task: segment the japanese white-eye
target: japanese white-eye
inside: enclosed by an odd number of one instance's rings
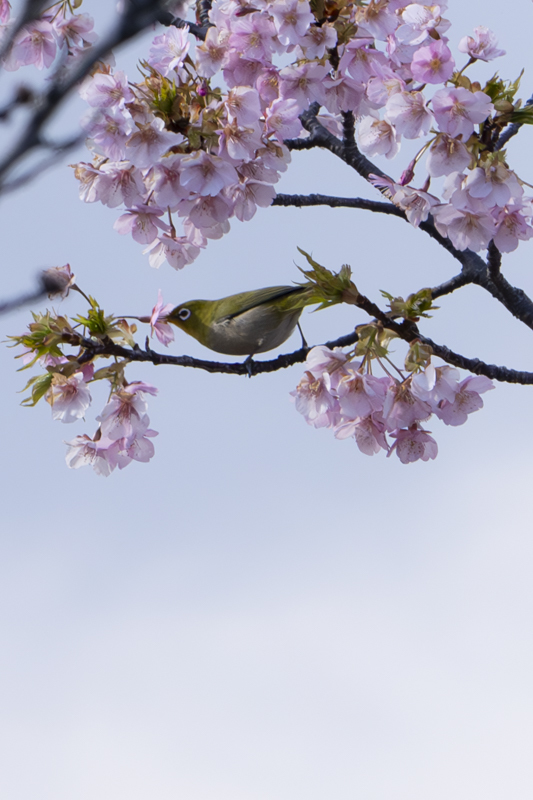
[[[314,286],[277,286],[251,291],[242,292],[217,300],[194,300],[180,304],[167,315],[166,319],[196,339],[203,345],[217,352],[234,356],[251,356],[274,349],[287,340],[294,330],[304,307],[321,302]]]

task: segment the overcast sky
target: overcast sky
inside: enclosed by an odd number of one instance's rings
[[[12,350],[0,349],[3,384],[2,524],[0,554],[0,795],[11,800],[234,800],[527,800],[531,797],[533,729],[533,588],[531,388],[500,385],[484,396],[485,407],[460,428],[431,425],[440,448],[437,461],[404,466],[395,458],[362,456],[354,443],[308,427],[288,400],[302,373],[302,366],[251,380],[171,367],[131,366],[127,378],[157,384],[160,396],[149,399],[151,426],[159,431],[151,464],[133,464],[103,480],[89,469],[67,470],[63,440],[94,431],[107,389],[97,386],[86,422],[68,426],[53,421],[47,403],[30,410],[19,406],[27,373],[17,373]],[[70,262],[81,286],[113,314],[148,314],[161,287],[167,302],[208,297],[298,280],[299,245],[332,270],[349,263],[360,291],[379,301],[379,289],[402,295],[453,276],[459,267],[432,241],[400,220],[375,217],[364,211],[267,208],[206,249],[195,263],[178,274],[166,265],[152,271],[140,245],[112,230],[117,211],[80,202],[72,171],[64,164],[1,202],[3,296],[31,287],[38,268]],[[470,287],[441,301],[441,309],[421,327],[429,336],[472,357],[532,370],[531,334],[480,289]],[[450,1],[451,45],[480,23],[493,28],[508,55],[477,71],[482,80],[497,70],[511,80],[525,67],[522,97],[533,94],[532,2]],[[362,180],[327,153],[297,153],[278,190],[374,197]],[[302,317],[307,340],[316,343],[346,333],[366,318],[362,311],[341,307]],[[508,280],[533,293],[533,242],[524,243],[503,262]],[[509,147],[509,163],[523,179],[533,184],[532,130],[525,128]],[[3,339],[24,329],[31,315],[28,309],[0,318]],[[210,357],[199,345],[178,331],[171,352]],[[135,57],[147,54],[146,36],[117,58],[133,75]],[[83,106],[66,108],[56,129],[73,131]],[[60,309],[75,315],[86,308],[74,295]],[[106,0],[86,1],[83,10],[105,12]],[[88,158],[82,147],[68,162]]]

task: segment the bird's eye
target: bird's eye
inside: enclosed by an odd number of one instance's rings
[[[185,321],[191,316],[191,312],[188,308],[184,308],[180,310],[178,315],[181,320]]]

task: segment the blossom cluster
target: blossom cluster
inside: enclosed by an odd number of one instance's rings
[[[292,393],[297,411],[303,415],[308,423],[317,428],[331,428],[338,439],[353,437],[360,450],[367,455],[373,455],[384,449],[389,457],[394,451],[404,465],[418,460],[427,461],[436,457],[438,449],[436,442],[423,426],[434,415],[448,425],[457,426],[466,422],[468,415],[484,406],[480,395],[495,387],[487,377],[471,375],[461,381],[458,370],[447,365],[435,367],[430,363],[423,369],[400,381],[388,374],[378,378],[364,369],[365,361],[353,361],[340,349],[331,350],[323,345],[312,349],[308,354],[305,373],[296,390]],[[387,436],[394,440],[392,444],[387,440]]]
[[[35,376],[28,381],[26,389],[31,388],[31,395],[23,401],[23,405],[34,406],[42,397],[51,406],[52,419],[67,423],[75,423],[84,418],[92,400],[90,386],[101,379],[110,383],[110,396],[101,413],[96,418],[99,426],[94,436],[80,435],[68,442],[67,464],[71,469],[90,464],[98,475],[108,476],[117,466],[120,470],[133,461],[148,462],[154,454],[154,446],[151,440],[158,433],[151,429],[145,396],[158,394],[157,388],[142,381],[127,382],[124,375],[128,360],[115,360],[114,364],[95,370],[96,356],[86,357],[85,336],[95,344],[100,336],[119,344],[132,346],[134,329],[124,320],[106,317],[94,299],[88,298],[90,305],[88,315],[75,318],[73,326],[66,317],[47,312],[43,314],[33,314],[33,321],[22,335],[9,337],[14,345],[21,345],[24,349],[20,356],[24,369],[37,365],[46,370],[43,374]],[[66,297],[71,289],[83,294],[75,282],[75,277],[68,265],[46,271],[59,288],[55,294]],[[157,318],[164,308],[160,297],[152,315],[152,328],[160,338],[165,336],[165,323]],[[66,355],[73,347],[74,353]]]
[[[31,65],[40,70],[48,69],[59,62],[64,69],[66,67],[97,40],[97,35],[93,30],[93,18],[84,13],[74,13],[70,1],[60,0],[53,3],[37,18],[24,25],[14,38],[13,44],[3,62],[2,67],[8,71],[15,71],[22,67]],[[6,0],[0,0],[0,40],[9,35],[12,24],[10,3]]]
[[[188,28],[172,28],[154,38],[147,60],[141,63],[145,80],[133,84],[122,71],[101,64],[79,91],[90,107],[84,120],[93,161],[75,166],[82,200],[126,209],[114,227],[144,245],[151,265],[158,268],[165,260],[176,270],[193,261],[211,238],[219,238],[229,230],[229,219],[250,220],[258,208],[270,205],[275,195],[274,185],[291,160],[284,140],[305,135],[299,116],[315,101],[326,110],[319,119],[329,130],[338,133],[340,112],[355,113],[359,148],[369,156],[396,157],[403,139],[427,139],[414,160],[404,169],[399,180],[374,181],[416,226],[432,212],[439,231],[459,249],[485,249],[492,238],[504,253],[532,235],[533,208],[520,181],[494,146],[498,133],[511,121],[531,122],[530,112],[513,99],[519,84],[510,85],[495,78],[483,88],[465,76],[464,69],[477,60],[489,61],[503,54],[490,31],[480,26],[458,43],[466,63],[458,72],[447,37],[446,0],[435,5],[397,0],[311,4],[306,0],[259,0],[250,7],[239,0],[213,0],[205,40],[193,47]],[[410,186],[420,157],[427,152],[427,175],[421,188]],[[442,198],[428,191],[432,178],[446,177]],[[224,90],[213,84],[216,75],[223,81]],[[176,218],[182,219],[181,231],[176,229]]]
[[[157,394],[157,388],[139,381],[128,384],[112,394],[110,399],[97,419],[101,423],[97,433],[92,439],[86,435],[79,435],[67,443],[69,450],[66,457],[67,465],[71,468],[78,468],[85,465],[91,465],[97,474],[107,476],[117,467],[122,469],[133,461],[148,462],[154,454],[154,447],[150,439],[158,434],[149,427],[149,419],[146,412],[147,406],[144,394]],[[72,388],[69,397],[62,400],[69,409],[82,404],[78,398],[88,391],[81,380],[80,385]],[[50,398],[53,410],[58,401]],[[73,421],[63,417],[63,421]]]

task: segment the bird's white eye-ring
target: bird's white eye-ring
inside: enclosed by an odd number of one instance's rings
[[[179,317],[182,321],[185,321],[191,316],[191,312],[188,308],[184,308],[180,310],[178,315]]]

